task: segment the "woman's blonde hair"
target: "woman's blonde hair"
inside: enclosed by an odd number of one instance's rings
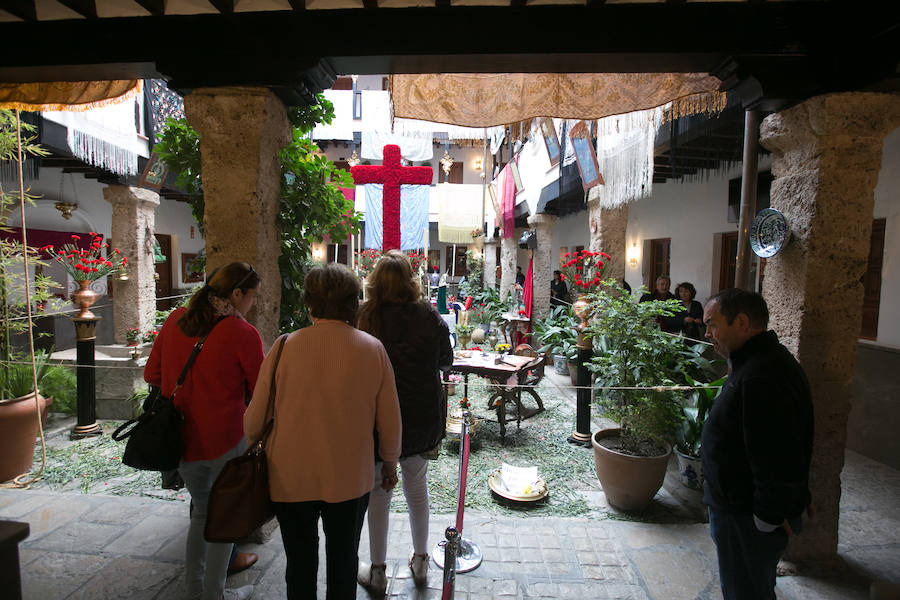
[[[367,301],[359,310],[357,327],[377,337],[379,333],[380,310],[382,305],[388,303],[413,303],[423,301],[423,292],[418,278],[414,272],[406,255],[396,250],[390,250],[379,259],[373,271],[366,280],[366,291]]]

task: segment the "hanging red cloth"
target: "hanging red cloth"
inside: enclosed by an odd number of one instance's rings
[[[498,187],[500,192],[502,217],[502,237],[505,239],[513,238],[515,232],[514,219],[516,196],[516,190],[515,181],[508,162],[498,178]]]
[[[525,329],[525,333],[517,331],[516,347],[522,343],[527,343],[527,334],[531,332],[531,321],[533,293],[533,256],[529,261],[523,292],[523,300],[525,316],[529,319]]]
[[[57,249],[65,244],[72,244],[82,250],[90,250],[94,237],[85,232],[59,231],[37,229],[29,227],[27,232],[28,245],[33,248],[43,248],[50,245]],[[22,234],[20,227],[10,227],[0,230],[0,238],[15,242],[21,242]],[[45,260],[53,258],[54,254],[45,250],[40,253],[41,259]],[[71,235],[78,235],[80,240],[73,240]]]

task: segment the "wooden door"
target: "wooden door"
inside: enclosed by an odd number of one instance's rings
[[[438,183],[442,183],[446,182],[454,184],[463,184],[463,162],[454,162],[451,167],[449,174],[450,175],[446,177],[442,167],[438,167]]]
[[[650,240],[650,248],[651,252],[650,263],[650,279],[648,287],[652,290],[655,290],[657,278],[664,275],[669,277],[670,269],[670,246],[671,242],[670,238],[662,238],[658,239]]]
[[[736,274],[736,259],[738,240],[738,231],[722,233],[720,260],[720,271],[718,291],[734,287]]]
[[[163,255],[167,258],[166,262],[155,263],[155,271],[157,275],[156,284],[156,297],[163,300],[157,300],[157,311],[169,310],[174,304],[173,300],[169,298],[172,294],[172,245],[171,236],[166,234],[154,234],[157,240]]]
[[[870,241],[870,250],[867,269],[863,277],[864,295],[862,309],[862,321],[860,337],[865,339],[876,340],[877,336],[882,275],[882,267],[884,251],[884,243],[886,218],[874,219]]]

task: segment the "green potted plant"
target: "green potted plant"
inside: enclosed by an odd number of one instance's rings
[[[610,504],[626,510],[639,510],[646,507],[662,485],[669,457],[683,417],[680,391],[664,389],[685,384],[684,372],[700,374],[709,368],[709,363],[693,346],[685,345],[683,338],[665,334],[656,325],[657,316],[670,316],[678,310],[678,300],[644,302],[640,303],[613,280],[607,280],[588,296],[591,319],[585,334],[593,341],[594,355],[588,367],[594,376],[597,387],[596,401],[599,409],[605,416],[617,422],[619,427],[596,432],[592,438],[597,473]]]
[[[554,306],[547,317],[536,322],[534,336],[535,341],[540,345],[538,352],[553,357],[554,370],[557,374],[564,375],[569,374],[568,364],[577,357],[577,319],[572,312],[570,306]]]
[[[686,373],[685,378],[688,384],[696,388],[684,396],[684,402],[681,408],[684,420],[679,431],[675,451],[678,459],[680,478],[682,484],[691,489],[702,490],[703,477],[700,454],[703,426],[714,401],[727,377],[727,375],[708,383],[700,383]]]
[[[131,327],[126,330],[126,346],[137,346],[141,341],[142,334],[140,329],[136,327]]]

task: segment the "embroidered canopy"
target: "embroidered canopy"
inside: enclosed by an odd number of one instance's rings
[[[141,88],[141,80],[131,80],[23,83],[0,83],[0,108],[27,111],[84,111],[106,105],[120,102],[140,92]]]
[[[671,104],[669,118],[705,112],[717,112],[725,108],[725,94],[718,91],[721,84],[719,79],[704,73],[599,73],[577,74],[531,73],[470,74],[439,74],[392,75],[390,80],[394,116],[471,127],[486,127],[527,122],[537,117],[552,117],[574,119],[595,119]]]

